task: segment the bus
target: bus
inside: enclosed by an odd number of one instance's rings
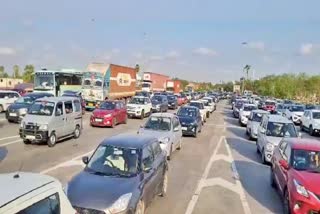
[[[81,91],[81,88],[83,72],[78,70],[72,69],[52,70],[48,70],[44,69],[42,70],[36,71],[34,75],[34,92],[47,92],[53,94],[54,96],[58,96],[62,95],[63,91],[68,90],[77,91]]]

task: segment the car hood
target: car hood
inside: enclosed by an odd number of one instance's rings
[[[114,113],[114,110],[106,110],[100,109],[96,109],[93,111],[93,115],[97,117],[103,117],[105,115]]]
[[[279,145],[279,144],[283,138],[281,137],[277,137],[267,136],[267,142],[271,143],[276,146]]]
[[[23,103],[15,103],[11,104],[9,108],[12,110],[16,110],[24,108],[28,108],[32,105],[31,104]]]
[[[160,131],[152,130],[141,128],[140,127],[139,134],[142,135],[152,136],[158,139],[159,140],[161,140],[167,137],[170,137],[171,135],[169,131]]]
[[[258,133],[258,129],[260,124],[260,122],[258,122],[252,121],[251,124],[251,128],[253,133],[256,134]]]
[[[142,107],[145,105],[141,104],[127,104],[127,108],[133,108]]]
[[[151,101],[152,105],[162,104],[161,103],[160,101],[152,100]]]
[[[308,190],[318,195],[319,198],[320,196],[320,187],[319,183],[320,177],[320,173],[313,173],[305,171],[296,171],[295,169],[295,177],[297,181],[301,182],[302,185]]]
[[[108,208],[121,196],[127,193],[131,193],[138,188],[139,182],[138,176],[130,178],[114,177],[95,175],[85,171],[83,171],[75,176],[68,184],[67,191],[67,195],[73,207],[74,206],[84,208],[88,208],[100,210],[104,210]]]
[[[183,118],[183,116],[179,116],[179,120],[182,125],[187,124],[189,124],[195,122],[195,119],[191,117],[184,116]]]
[[[40,124],[48,124],[50,122],[51,116],[37,115],[32,115],[28,114],[23,118],[22,122],[26,123],[27,125],[27,123]]]
[[[304,113],[305,112],[292,112],[292,115],[302,116]]]

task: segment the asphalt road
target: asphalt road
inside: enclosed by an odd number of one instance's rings
[[[269,166],[262,165],[259,157],[255,151],[255,142],[248,140],[245,134],[245,129],[239,126],[237,120],[233,118],[230,107],[220,102],[217,111],[212,114],[198,138],[187,137],[183,138],[182,150],[174,153],[172,159],[169,163],[169,183],[167,196],[163,198],[156,198],[147,210],[147,214],[183,214],[242,213],[246,214],[257,213],[282,213],[281,201],[276,191],[269,186]],[[72,139],[59,143],[51,149],[45,145],[24,145],[18,136],[18,124],[10,124],[4,119],[4,115],[0,113],[0,173],[19,171],[30,171],[48,174],[57,178],[64,184],[83,168],[81,157],[90,154],[103,139],[119,133],[128,132],[135,133],[144,121],[137,119],[130,119],[126,125],[122,124],[113,129],[109,128],[94,128],[89,126],[89,112],[84,117],[84,127],[81,137],[76,140]],[[308,137],[305,133],[303,137]]]

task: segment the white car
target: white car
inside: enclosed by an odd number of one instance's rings
[[[206,118],[207,118],[206,116],[208,111],[206,110],[208,109],[205,109],[203,102],[199,101],[190,101],[189,106],[193,106],[198,108],[200,112],[202,121],[202,123],[206,122]]]
[[[253,104],[245,104],[240,108],[239,115],[239,122],[241,126],[246,126],[251,112],[252,111],[257,109],[257,106]]]
[[[291,120],[296,124],[300,124],[301,122],[301,118],[304,113],[305,107],[302,105],[292,105],[290,106],[285,111],[284,116]]]
[[[10,91],[0,90],[0,112],[6,111],[8,107],[16,101],[20,96],[20,94],[14,91]]]
[[[134,96],[127,105],[127,111],[128,117],[138,117],[142,119],[146,117],[144,116],[150,115],[152,111],[152,104],[150,98],[141,96]]]
[[[309,134],[312,136],[320,133],[320,110],[306,110],[301,118],[301,131],[308,130]]]
[[[206,111],[206,117],[209,118],[210,116],[211,109],[212,111],[213,109],[209,104],[208,100],[200,99],[202,100],[198,100],[204,104],[204,107]]]
[[[216,110],[216,105],[213,98],[211,97],[204,97],[203,100],[207,100],[209,104],[209,105],[211,108],[210,109],[210,113],[211,113]]]
[[[255,110],[251,111],[250,115],[248,119],[246,130],[246,134],[248,135],[250,139],[255,140],[257,139],[258,129],[259,126],[261,122],[264,115],[269,114],[269,112],[267,111],[261,110],[257,109],[259,110]]]
[[[0,214],[27,213],[52,213],[69,214],[76,213],[69,201],[67,197],[63,191],[61,183],[57,180],[49,176],[45,175],[32,173],[16,172],[17,173],[0,174]]]

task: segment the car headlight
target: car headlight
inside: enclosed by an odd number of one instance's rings
[[[19,109],[19,114],[27,114],[28,109],[26,108],[23,108]]]
[[[293,182],[296,188],[297,193],[298,193],[303,196],[308,198],[309,196],[308,192],[304,186],[302,185],[301,184],[301,183],[294,179]]]
[[[112,114],[107,114],[103,116],[106,118],[112,117]]]
[[[48,125],[47,124],[43,124],[39,126],[39,130],[47,130],[48,129]]]
[[[271,143],[267,143],[266,145],[266,149],[269,151],[273,151],[274,147],[275,146]]]
[[[159,141],[164,144],[165,144],[169,143],[170,139],[169,137],[165,137],[167,138],[163,138],[163,139]]]
[[[112,214],[114,213],[118,213],[123,211],[127,209],[132,196],[132,193],[129,193],[125,194],[121,196],[112,204],[110,208],[108,208],[106,212],[108,213],[108,212]]]

